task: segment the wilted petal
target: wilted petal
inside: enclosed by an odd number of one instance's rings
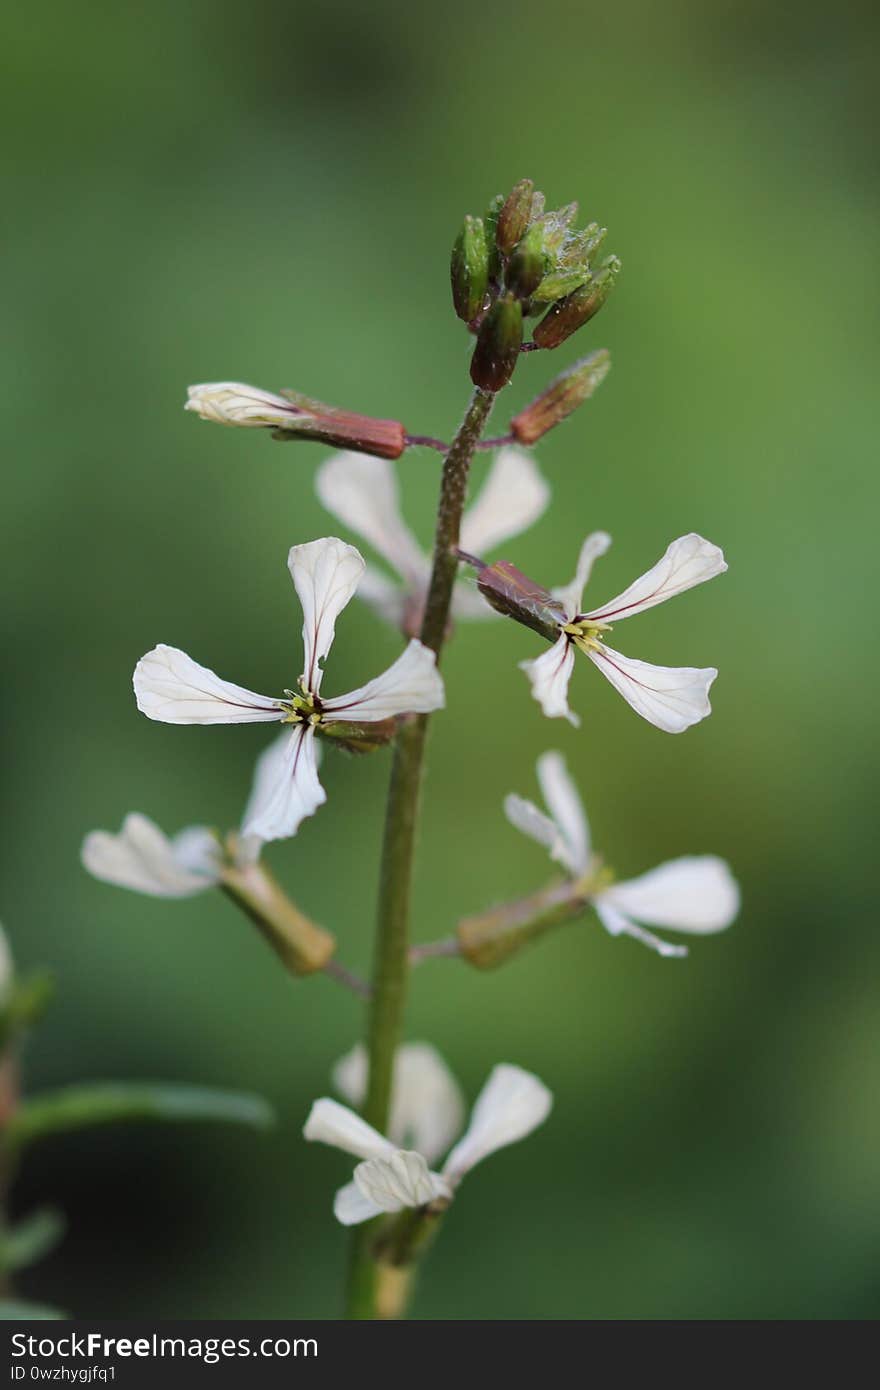
[[[493,1069],[474,1106],[468,1130],[449,1156],[442,1173],[454,1183],[476,1164],[492,1153],[527,1136],[545,1120],[552,1106],[552,1094],[536,1076],[516,1066],[502,1063]]]
[[[303,1131],[306,1140],[321,1142],[363,1159],[388,1157],[395,1152],[395,1147],[353,1111],[326,1096],[313,1103]]]
[[[576,876],[586,873],[590,859],[590,831],[582,801],[575,785],[568,772],[564,757],[559,752],[551,751],[542,755],[537,761],[537,774],[543,797],[564,842],[564,856],[553,855]]]
[[[336,1219],[345,1226],[360,1224],[381,1214],[383,1209],[362,1193],[356,1182],[353,1181],[339,1189],[335,1195],[333,1209]]]
[[[344,721],[372,723],[405,713],[426,713],[442,708],[444,704],[443,681],[436,667],[436,653],[413,638],[399,658],[380,676],[348,694],[323,701],[322,706],[326,717]]]
[[[250,427],[285,427],[293,416],[300,414],[284,397],[240,383],[221,382],[196,385],[188,387],[188,399],[184,408],[195,412],[203,419],[226,425]]]
[[[565,717],[574,727],[579,727],[579,718],[569,708],[567,698],[568,687],[574,666],[574,648],[567,635],[561,634],[555,644],[536,659],[519,663],[522,670],[526,672],[532,687],[532,694],[541,706],[545,715],[549,717]]]
[[[220,848],[215,837],[204,827],[192,827],[172,842],[149,818],[133,812],[126,817],[118,835],[96,830],[85,837],[81,853],[82,863],[91,874],[100,880],[150,895],[165,898],[186,898],[215,884],[219,875]]]
[[[626,934],[638,940],[665,958],[687,956],[687,947],[668,943],[634,922],[624,913],[618,910],[607,898],[605,894],[601,894],[595,901],[594,906],[603,925],[612,936]]]
[[[740,905],[739,888],[726,862],[714,855],[685,856],[666,863],[636,878],[614,884],[602,894],[603,900],[628,916],[650,925],[699,934],[718,932],[729,926],[736,916]]]
[[[223,680],[210,670],[200,665],[179,649],[161,644],[138,661],[133,679],[138,709],[153,720],[176,724],[201,724],[267,722],[281,719],[283,715],[279,702]]]
[[[273,745],[265,752],[266,764],[257,777],[242,825],[242,836],[266,842],[294,835],[304,819],[312,815],[326,800],[326,794],[318,778],[316,740],[313,726],[300,724],[286,737],[279,741],[280,747]]]
[[[389,1157],[369,1159],[357,1166],[354,1175],[354,1181],[364,1197],[383,1212],[395,1212],[408,1208],[419,1208],[438,1198],[451,1198],[451,1189],[441,1176],[431,1172],[424,1157],[415,1151],[393,1150]]]
[[[547,849],[554,860],[563,863],[567,854],[567,847],[558,826],[551,818],[541,811],[530,801],[515,794],[507,794],[503,804],[506,817],[514,827]]]
[[[336,619],[351,599],[363,575],[365,563],[357,549],[336,538],[324,538],[290,548],[288,567],[303,609],[304,670],[302,679],[306,690],[314,695],[319,692],[323,672],[320,664],[329,651],[334,638]]]
[[[415,1042],[402,1045],[396,1052],[388,1133],[391,1141],[401,1147],[411,1145],[431,1163],[446,1151],[461,1130],[464,1114],[464,1102],[457,1083],[437,1050],[427,1043]],[[335,1065],[333,1072],[334,1084],[341,1094],[354,1105],[361,1105],[366,1095],[368,1075],[368,1059],[364,1046],[359,1043]]]
[[[481,556],[506,540],[522,533],[542,515],[549,503],[550,489],[530,454],[514,445],[499,449],[476,501],[466,511],[462,520],[460,539],[461,548],[477,556]]]
[[[579,555],[575,577],[569,584],[552,590],[553,596],[562,603],[568,618],[572,618],[578,614],[581,607],[583,592],[590,577],[594,561],[608,551],[612,540],[608,533],[598,531],[587,536],[582,545]]]
[[[332,456],[321,465],[315,480],[317,494],[325,508],[362,537],[415,589],[426,587],[430,564],[401,516],[397,476],[393,466],[388,460],[362,454],[343,452]],[[358,596],[365,598],[362,588]]]
[[[708,692],[718,673],[715,668],[673,668],[655,665],[626,657],[603,644],[587,652],[591,660],[638,714],[665,732],[680,733],[712,713]]]
[[[654,606],[726,571],[727,567],[721,549],[695,533],[690,533],[672,542],[661,559],[622,593],[599,608],[584,615],[592,621],[603,622],[619,621]]]

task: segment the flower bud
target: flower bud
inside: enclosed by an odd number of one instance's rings
[[[528,299],[544,278],[550,266],[550,258],[544,245],[545,227],[541,220],[532,225],[516,246],[510,258],[507,273],[507,282],[511,289],[522,299]]]
[[[477,585],[484,598],[495,610],[531,628],[552,642],[559,636],[559,623],[565,621],[564,607],[550,592],[525,575],[508,561],[498,561],[478,569]]]
[[[554,303],[533,332],[533,341],[538,347],[549,349],[557,347],[593,317],[603,305],[615,282],[620,269],[620,261],[611,255],[583,286]]]
[[[511,430],[517,441],[526,446],[532,445],[547,432],[562,421],[591,396],[610,370],[610,355],[606,349],[601,349],[586,357],[564,372],[511,421]]]
[[[454,307],[458,317],[467,323],[471,323],[482,310],[488,286],[489,260],[485,227],[481,219],[467,216],[453,248],[451,260],[451,282]]]
[[[509,382],[516,364],[522,342],[522,307],[514,297],[509,295],[498,298],[482,322],[470,366],[471,379],[475,385],[487,391],[497,392]]]
[[[509,255],[525,233],[531,218],[535,192],[532,180],[525,178],[515,185],[500,209],[496,227],[496,244],[502,255]]]
[[[497,226],[501,210],[505,202],[504,195],[496,195],[489,205],[483,217],[488,255],[488,272],[490,281],[497,281],[501,272],[501,259],[497,244]]]
[[[317,440],[348,449],[394,459],[402,454],[406,445],[405,429],[401,422],[375,418],[325,405],[290,390],[276,394],[239,383],[209,383],[188,388],[188,398],[184,409],[197,413],[202,419],[226,425],[254,428],[271,428],[273,439],[284,441],[295,439]]]
[[[578,884],[567,882],[552,885],[528,897],[501,905],[484,913],[463,919],[458,923],[456,934],[461,954],[473,965],[481,969],[495,968],[546,931],[575,919],[583,913],[588,901]]]
[[[221,869],[220,886],[250,918],[287,968],[297,977],[322,970],[334,953],[336,945],[335,938],[304,915],[287,896],[262,862],[234,863],[234,837],[230,837],[230,861]]]

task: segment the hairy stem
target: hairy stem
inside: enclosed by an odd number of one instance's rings
[[[363,1117],[381,1133],[387,1128],[394,1057],[401,1035],[409,968],[409,928],[412,873],[428,716],[418,716],[403,727],[396,741],[386,815],[381,867],[371,1000],[368,1025],[369,1082]],[[495,395],[477,388],[444,462],[438,509],[432,571],[420,639],[439,655],[444,644],[458,560],[456,553],[471,460],[492,408]],[[377,1269],[371,1249],[375,1234],[371,1223],[355,1232],[347,1311],[352,1319],[377,1317]]]

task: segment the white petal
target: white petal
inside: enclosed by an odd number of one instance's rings
[[[186,898],[216,883],[219,875],[219,845],[209,831],[202,827],[193,827],[173,842],[149,819],[137,813],[126,816],[119,834],[95,830],[86,837],[81,852],[82,863],[91,874],[100,880],[157,897],[170,898]],[[189,855],[195,844],[193,837],[197,837],[201,850],[199,870],[195,868]],[[213,855],[207,854],[208,840],[213,844]]]
[[[354,1181],[364,1197],[383,1212],[395,1212],[408,1208],[418,1208],[438,1198],[451,1198],[451,1189],[441,1176],[431,1172],[424,1157],[419,1153],[396,1149],[388,1157],[369,1159],[355,1168]]]
[[[161,644],[138,661],[133,679],[138,709],[153,720],[176,724],[201,724],[266,722],[278,720],[283,717],[279,702],[223,680],[210,670],[200,665],[179,649]]]
[[[606,552],[611,544],[611,536],[604,532],[598,531],[588,535],[582,544],[577,565],[575,577],[569,584],[552,589],[553,596],[561,601],[568,617],[572,618],[578,614],[582,603],[583,592],[590,577],[594,561]]]
[[[188,388],[188,399],[184,408],[195,412],[203,419],[222,424],[249,427],[277,426],[283,428],[289,424],[291,417],[302,413],[294,408],[285,398],[258,388],[235,382],[198,384]]]
[[[577,728],[580,719],[569,709],[567,698],[568,686],[574,666],[574,648],[567,635],[561,634],[555,644],[536,659],[519,663],[521,669],[526,672],[532,687],[532,695],[538,702],[547,718],[564,717]]]
[[[568,848],[556,823],[530,801],[515,794],[508,794],[503,803],[505,815],[510,823],[518,830],[546,848],[555,861],[563,862]]]
[[[5,1004],[8,1000],[13,986],[15,974],[14,963],[10,946],[6,934],[0,926],[0,1003]]]
[[[401,515],[397,477],[393,464],[389,460],[343,451],[331,456],[319,468],[315,482],[317,494],[325,508],[362,537],[415,589],[426,588],[430,567],[429,562]]]
[[[403,1044],[398,1050],[395,1058],[388,1134],[393,1143],[401,1147],[412,1146],[431,1163],[444,1153],[461,1130],[464,1114],[464,1102],[457,1083],[437,1050],[423,1041]],[[364,1046],[359,1043],[337,1063],[333,1070],[334,1086],[352,1105],[361,1105],[366,1095],[368,1076],[368,1059]]]
[[[588,652],[589,657],[637,713],[664,732],[680,733],[712,713],[708,692],[718,673],[715,668],[663,667],[625,657],[602,643],[601,647]]]
[[[504,541],[522,533],[542,515],[550,501],[550,488],[530,454],[514,445],[499,449],[477,499],[463,515],[460,537],[460,547],[476,556],[482,556]]]
[[[687,956],[687,947],[668,943],[634,922],[609,901],[604,893],[593,902],[598,915],[603,925],[612,936],[626,934],[638,940],[665,958]]]
[[[363,575],[357,591],[357,597],[364,602],[381,618],[397,629],[402,629],[408,612],[410,599],[408,591],[379,572],[375,567],[368,565]]]
[[[353,1181],[338,1190],[335,1196],[333,1210],[338,1221],[345,1226],[360,1224],[381,1214],[383,1209],[361,1192],[356,1183]]]
[[[477,1163],[492,1153],[527,1136],[545,1120],[552,1106],[552,1093],[536,1076],[516,1066],[502,1064],[494,1067],[474,1106],[467,1132],[448,1157],[442,1174],[455,1183]]]
[[[288,567],[302,605],[304,617],[303,629],[304,661],[303,681],[306,690],[314,695],[319,692],[323,672],[320,664],[328,653],[334,639],[336,619],[355,593],[365,568],[365,562],[357,549],[336,538],[325,538],[292,547],[288,559]]]
[[[551,751],[542,755],[537,761],[537,773],[544,800],[562,837],[565,847],[564,857],[556,856],[576,876],[586,873],[590,860],[591,847],[589,826],[580,796],[568,772],[565,760],[559,752]]]
[[[329,1098],[324,1097],[313,1103],[303,1131],[306,1140],[321,1142],[363,1159],[388,1157],[395,1152],[394,1146],[350,1109]]]
[[[178,866],[189,873],[213,880],[217,878],[222,854],[217,835],[208,828],[201,826],[191,826],[182,830],[170,840],[174,860]]]
[[[599,608],[583,615],[592,620],[606,622],[619,621],[650,608],[726,571],[727,567],[721,549],[695,533],[690,533],[672,542],[661,559],[622,593]]]
[[[267,751],[267,764],[264,775],[258,775],[242,826],[242,835],[266,842],[294,835],[304,819],[312,815],[326,800],[326,794],[318,778],[316,740],[313,726],[299,724],[295,727],[282,744],[279,754],[274,745]]]
[[[436,653],[414,638],[394,663],[384,673],[349,694],[322,701],[324,715],[341,721],[376,722],[404,713],[427,713],[444,707],[444,685],[436,666]]]
[[[718,932],[728,927],[736,917],[740,904],[739,889],[727,864],[715,855],[682,857],[666,863],[636,878],[613,884],[602,896],[605,901],[632,918],[650,925],[700,934]]]

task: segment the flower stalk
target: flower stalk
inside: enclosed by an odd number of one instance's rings
[[[368,1021],[369,1080],[363,1118],[381,1132],[387,1127],[395,1053],[401,1037],[409,968],[411,886],[420,792],[429,716],[417,715],[400,730],[395,746],[383,841],[371,1002]],[[474,392],[464,418],[444,462],[438,508],[432,571],[421,631],[421,642],[439,656],[445,639],[454,583],[459,562],[456,553],[471,461],[494,404],[494,394],[477,387]],[[367,1227],[356,1232],[350,1274],[348,1312],[351,1318],[368,1319],[377,1317],[378,1267],[373,1255],[371,1230]]]

